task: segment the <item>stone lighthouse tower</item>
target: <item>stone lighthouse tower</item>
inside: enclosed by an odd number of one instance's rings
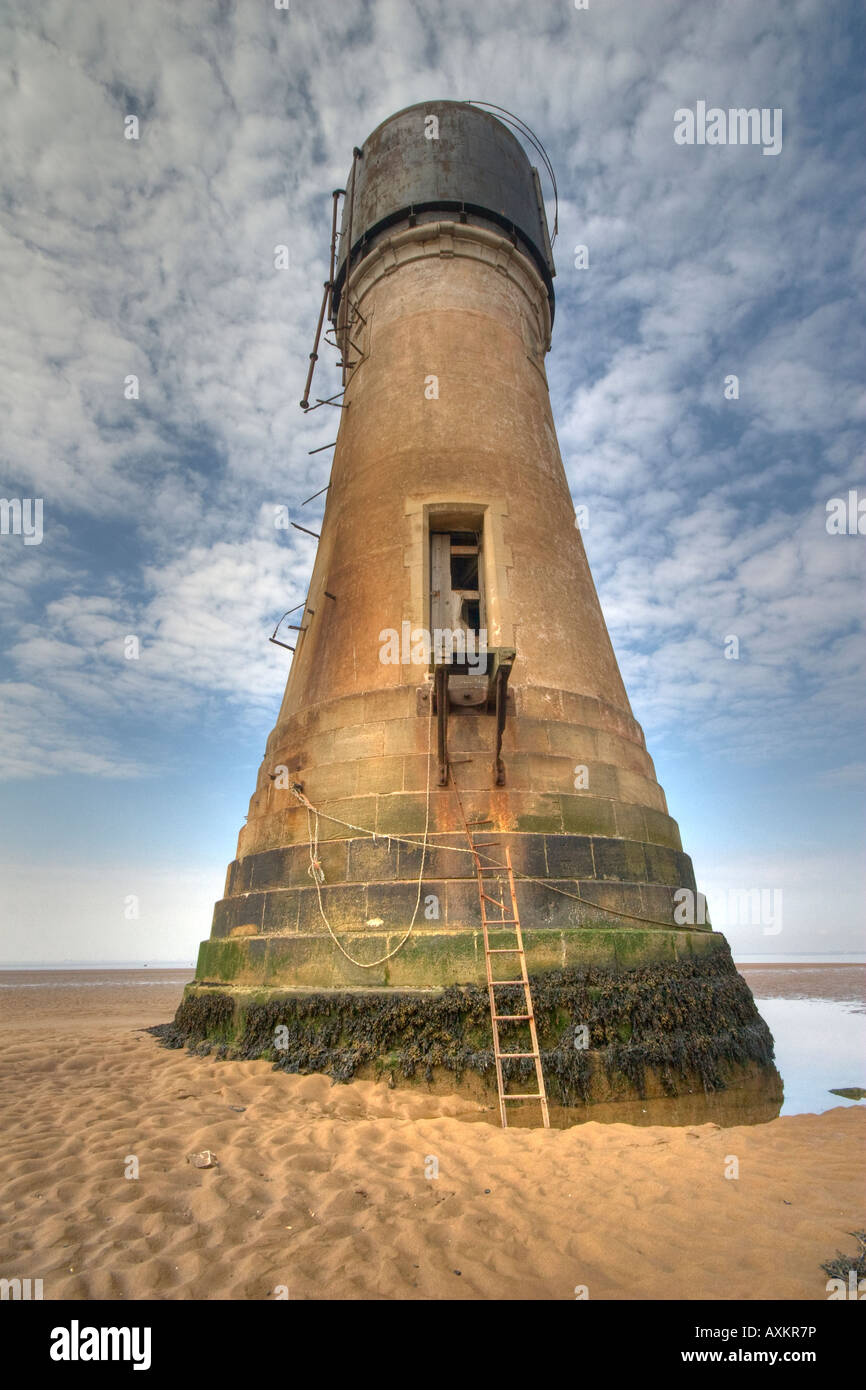
[[[413,106],[390,117],[354,152],[323,310],[334,328],[345,385],[321,535],[285,692],[213,924],[174,1028],[178,1039],[205,1037],[287,1067],[447,1086],[496,1087],[489,956],[519,917],[530,994],[500,994],[505,1080],[522,1093],[536,1059],[519,1030],[532,1015],[550,1100],[562,1105],[619,1097],[713,1089],[772,1076],[772,1041],[722,937],[704,919],[692,869],[626,693],[590,573],[559,451],[545,372],[554,312],[554,266],[538,174],[507,124],[473,104],[442,101]],[[503,928],[487,923],[479,867],[491,867],[486,898],[500,905]]]

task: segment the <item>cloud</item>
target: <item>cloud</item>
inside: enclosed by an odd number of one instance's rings
[[[38,548],[0,540],[0,617],[4,621],[5,776],[148,776],[183,753],[174,739],[198,719],[226,719],[237,729],[268,729],[286,676],[285,655],[265,643],[277,617],[304,596],[314,543],[273,529],[273,505],[292,508],[325,484],[336,412],[298,410],[328,256],[330,190],[344,185],[352,148],[392,111],[427,97],[482,98],[517,111],[544,139],[559,175],[557,313],[548,371],[562,454],[575,502],[589,506],[586,546],[628,690],[651,742],[751,764],[804,747],[848,748],[861,715],[864,646],[858,594],[866,549],[860,538],[826,535],[824,503],[863,481],[863,400],[853,298],[863,291],[856,29],[816,0],[732,0],[724,6],[611,0],[603,6],[367,0],[360,4],[265,6],[50,0],[34,9],[18,0],[6,9],[0,101],[0,271],[8,310],[0,354],[2,495],[44,497],[46,537]],[[724,106],[783,107],[784,150],[775,160],[752,148],[677,147],[673,111],[700,98]],[[334,362],[322,353],[316,387],[338,386]],[[123,637],[140,637],[140,659],[123,658]],[[124,139],[126,115],[139,116],[140,139]],[[589,246],[589,269],[573,267],[575,245]],[[728,634],[740,638],[739,661],[723,657]],[[289,247],[289,269],[275,269],[275,246]],[[724,378],[740,380],[739,400],[725,400]],[[139,399],[126,399],[124,381],[138,376]]]
[[[17,736],[0,755],[0,767],[8,777],[39,769],[40,774],[85,771],[98,775],[130,776],[137,768],[128,751],[130,730],[153,722],[169,732],[194,719],[206,705],[223,702],[240,708],[241,719],[255,723],[273,713],[285,683],[286,663],[265,640],[285,607],[286,595],[303,598],[310,557],[306,541],[292,548],[273,525],[273,512],[263,508],[257,529],[235,541],[189,546],[165,564],[143,567],[140,591],[105,595],[67,593],[46,604],[41,624],[22,623],[9,653],[21,681],[7,685],[6,694],[14,709]],[[84,743],[92,750],[93,723],[117,722],[117,756],[110,756],[111,740],[104,732],[97,741],[102,752],[83,754]],[[161,760],[156,732],[155,751],[148,763],[149,776]],[[70,738],[65,744],[60,732],[66,725]]]

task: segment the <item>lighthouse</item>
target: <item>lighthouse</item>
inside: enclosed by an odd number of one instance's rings
[[[759,1086],[776,1096],[771,1039],[723,936],[710,928],[694,874],[626,692],[588,565],[557,440],[545,368],[553,330],[555,269],[540,179],[509,119],[465,102],[431,101],[390,116],[354,151],[345,188],[334,195],[330,265],[311,368],[320,354],[322,326],[338,351],[342,390],[321,394],[338,427],[316,557],[305,602],[275,637],[294,648],[284,694],[212,924],[173,1035],[271,1059],[290,1071],[320,1070],[344,1080],[358,1075],[487,1095],[539,1096],[564,1109],[605,1101]]]

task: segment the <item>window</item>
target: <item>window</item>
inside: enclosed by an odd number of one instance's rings
[[[468,598],[464,590],[462,597],[470,604],[478,602],[477,615],[470,607],[466,610],[467,632],[473,631],[473,620],[484,637],[483,647],[488,654],[495,648],[513,649],[514,627],[508,575],[514,562],[510,545],[506,543],[504,529],[509,513],[506,499],[499,495],[480,496],[473,492],[459,491],[447,501],[441,493],[408,496],[404,507],[407,521],[404,560],[407,576],[405,614],[414,627],[426,630],[452,627],[454,585],[451,581],[451,545],[467,544],[478,551],[478,579],[474,590],[478,599]],[[437,535],[446,537],[445,541],[436,540]]]
[[[476,653],[486,645],[481,533],[473,531],[431,532],[431,635],[434,651],[450,653],[456,666],[463,666],[467,656],[478,669]]]

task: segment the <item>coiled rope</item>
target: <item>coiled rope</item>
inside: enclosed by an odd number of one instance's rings
[[[433,703],[432,697],[429,701],[427,749],[427,762],[425,824],[415,906],[409,926],[398,944],[390,951],[373,961],[363,962],[356,959],[346,950],[335,933],[324,910],[321,890],[324,874],[318,856],[318,831],[320,815],[326,819],[353,829],[361,829],[322,813],[311,804],[305,795],[295,787],[291,788],[296,798],[306,809],[309,835],[310,864],[308,870],[316,887],[319,910],[322,920],[335,944],[347,960],[361,969],[373,968],[396,955],[408,939],[414,928],[421,900],[423,877],[428,844],[430,811],[431,770]],[[365,831],[376,842],[377,832]],[[399,836],[388,836],[388,840],[400,840]],[[406,843],[418,844],[413,839]]]
[[[347,959],[361,968],[370,968],[392,957],[402,948],[414,928],[421,897],[422,880],[429,835],[432,711],[432,700],[428,725],[427,777],[425,827],[422,845],[422,857],[415,908],[409,928],[395,948],[375,961],[367,963],[354,960],[342,946],[328,921],[321,899],[321,883],[325,878],[317,857],[319,818],[358,832],[372,839],[386,838],[390,841],[417,846],[417,839],[398,835],[381,836],[370,828],[357,825],[319,810],[311,804],[303,794],[294,788],[293,793],[306,810],[310,835],[310,867],[308,871],[316,885],[321,916],[335,943]],[[617,909],[609,909],[580,894],[561,888],[547,880],[513,869],[514,876],[522,881],[540,884],[548,890],[579,902],[609,916],[626,919],[670,930],[674,923]],[[449,852],[473,855],[473,849],[449,845]],[[488,855],[480,855],[493,867],[497,863]],[[315,816],[315,829],[310,820],[311,814]]]

